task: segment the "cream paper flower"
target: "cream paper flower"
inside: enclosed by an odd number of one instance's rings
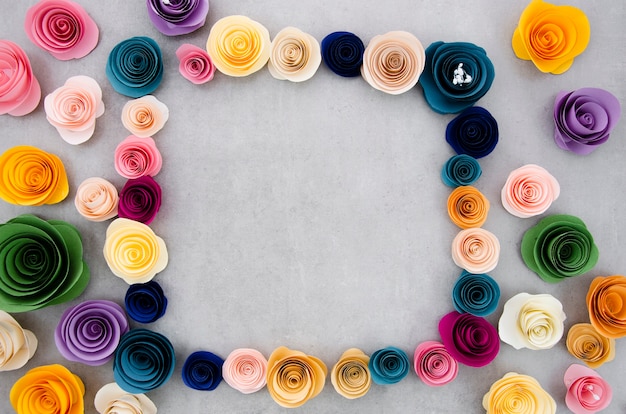
[[[38,342],[36,336],[29,330],[23,329],[20,325],[11,315],[4,311],[0,310],[0,372],[16,370],[24,366],[33,356],[37,348]]]
[[[268,67],[270,74],[275,78],[281,80],[288,80],[294,82],[301,82],[310,79],[316,72],[321,62],[321,56],[320,45],[314,37],[294,27],[286,27],[277,34],[271,43],[270,56]]]
[[[157,414],[157,408],[153,402],[143,394],[132,394],[123,390],[115,383],[109,383],[100,388],[96,394],[94,400],[94,405],[99,414]]]

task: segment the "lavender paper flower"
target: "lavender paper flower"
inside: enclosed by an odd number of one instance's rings
[[[146,0],[148,16],[156,28],[162,33],[169,36],[184,35],[192,32],[202,27],[205,23],[209,8],[209,0]]]

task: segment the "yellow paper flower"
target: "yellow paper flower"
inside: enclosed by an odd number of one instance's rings
[[[270,52],[270,58],[268,66],[271,75],[275,78],[281,80],[288,80],[294,82],[301,82],[310,79],[316,72],[321,62],[321,56],[320,45],[314,37],[294,27],[287,27],[280,31],[275,37],[272,42]]]
[[[447,206],[449,216],[453,223],[463,229],[477,227],[481,227],[486,221],[490,206],[488,199],[477,189],[472,186],[461,186],[452,191],[448,199]]]
[[[0,372],[15,370],[24,366],[28,360],[32,358],[37,348],[38,344],[37,338],[30,330],[24,329],[19,324],[11,315],[4,311],[0,310]]]
[[[614,359],[615,355],[615,339],[604,337],[589,323],[580,323],[572,326],[568,332],[566,343],[568,351],[575,357],[582,361],[591,368],[596,369],[605,363]]]
[[[509,372],[500,379],[493,383],[489,390],[485,395],[482,402],[487,414],[502,414],[506,413],[525,414],[554,414],[556,411],[556,404],[554,400],[541,386],[536,379],[527,375],[520,374],[513,372]]]
[[[352,348],[345,351],[333,368],[331,372],[331,382],[337,393],[348,399],[354,399],[362,397],[369,391],[372,381],[368,366],[369,361],[369,357],[359,349]]]
[[[57,156],[32,146],[16,146],[5,151],[0,157],[0,197],[7,202],[18,205],[37,206],[45,204],[55,204],[65,199],[69,192],[69,184],[63,163]]]
[[[512,41],[512,47],[517,57],[524,60],[531,60],[540,71],[546,73],[561,74],[568,70],[574,62],[574,58],[582,53],[587,47],[590,37],[590,26],[586,15],[578,8],[571,6],[558,6],[539,0],[533,0],[522,13],[517,27],[513,34]]]

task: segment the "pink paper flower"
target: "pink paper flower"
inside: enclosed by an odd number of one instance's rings
[[[154,141],[151,137],[142,138],[132,135],[130,135],[118,145],[115,151],[115,170],[122,176],[128,179],[135,179],[146,175],[150,176],[154,176],[158,174],[162,166],[162,157]]]
[[[414,355],[414,369],[419,378],[426,384],[430,386],[441,386],[449,383],[456,378],[458,371],[458,363],[450,354],[442,343],[435,341],[426,341],[419,344],[415,350]]]
[[[25,52],[16,44],[10,41],[0,39],[0,115],[7,114],[14,116],[23,116],[35,110],[41,98],[41,89],[39,83],[33,73],[30,62]]]
[[[210,57],[206,51],[192,44],[183,44],[177,49],[176,54],[180,62],[179,67],[179,71],[184,78],[195,84],[202,84],[212,80],[216,69]]]
[[[568,390],[565,398],[567,407],[575,414],[592,414],[605,409],[610,405],[612,398],[612,390],[609,384],[598,374],[593,370],[580,364],[572,364],[566,371],[564,375],[564,382]]]
[[[267,361],[263,355],[257,350],[244,348],[240,348],[231,352],[224,362],[222,369],[222,375],[224,380],[233,388],[244,394],[248,394],[256,392],[262,389],[266,384]]]

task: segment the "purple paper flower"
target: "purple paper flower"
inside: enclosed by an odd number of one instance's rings
[[[209,8],[209,0],[147,0],[146,2],[149,17],[156,28],[162,33],[169,36],[181,35],[190,33],[202,27],[205,23]]]
[[[452,357],[460,363],[473,367],[481,367],[490,363],[497,355],[499,351],[499,337],[496,328],[489,323],[486,319],[469,314],[461,314],[455,311],[446,315],[440,320],[439,327],[440,336],[445,347]]]
[[[148,225],[153,221],[160,208],[162,191],[158,183],[150,176],[143,176],[136,179],[132,179],[128,180],[119,195],[118,214],[120,218],[125,218],[137,221]]]
[[[592,152],[601,144],[607,141],[612,130],[620,118],[621,106],[616,97],[606,90],[595,88],[582,88],[568,93],[562,91],[557,94],[554,107],[555,141],[560,148],[582,155],[586,155]]]

